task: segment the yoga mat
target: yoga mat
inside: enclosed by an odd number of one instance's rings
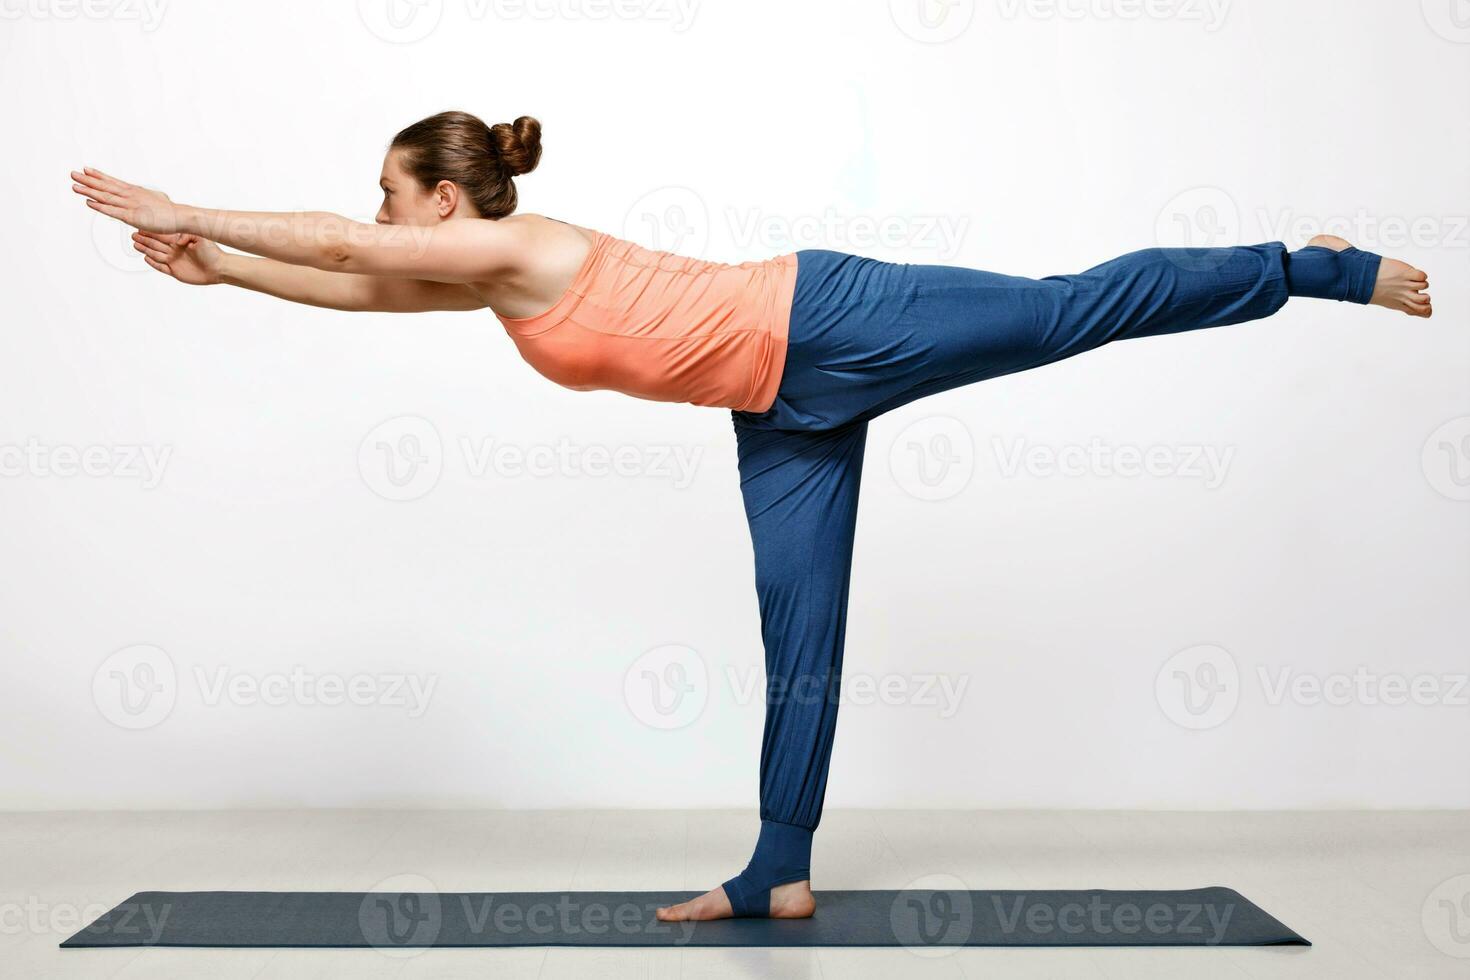
[[[877,947],[1009,946],[1239,946],[1310,943],[1232,889],[1215,887],[1180,891],[1087,890],[1057,891],[864,890],[816,892],[817,914],[806,920],[738,919],[696,923],[660,923],[654,917],[655,908],[694,898],[698,892],[369,893],[208,891],[137,893],[61,944],[63,948],[157,946],[210,947],[374,947],[379,948],[557,946],[622,947],[733,947],[854,946]]]

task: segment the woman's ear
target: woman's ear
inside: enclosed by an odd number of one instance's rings
[[[435,186],[434,197],[434,202],[437,214],[441,220],[446,219],[453,214],[457,207],[459,195],[459,188],[452,181],[442,180]]]

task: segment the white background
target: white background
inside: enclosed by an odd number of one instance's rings
[[[1438,315],[1430,323],[1328,302],[1297,300],[1269,322],[1127,344],[907,406],[871,426],[852,593],[846,674],[889,693],[851,688],[839,725],[828,806],[1221,808],[1470,806],[1467,603],[1470,598],[1470,229],[1470,25],[1453,1],[1277,0],[1027,3],[858,3],[749,1],[399,5],[268,2],[68,5],[6,0],[0,35],[6,219],[0,384],[0,806],[11,808],[375,806],[636,807],[755,806],[761,719],[757,608],[727,412],[559,390],[530,371],[489,312],[401,317],[314,311],[225,287],[190,289],[156,275],[68,190],[67,170],[88,163],[204,207],[331,210],[370,221],[384,145],[400,126],[446,107],[544,121],[544,165],[521,181],[522,207],[676,251],[739,261],[812,246],[1035,276],[1075,271],[1135,247],[1305,239],[1324,226],[1430,270]],[[242,687],[293,674],[368,684],[377,704],[332,704],[296,691],[271,704]],[[1099,461],[1062,473],[1017,449],[1155,449],[1160,470],[1130,477]],[[42,460],[91,447],[115,461],[135,447],[168,457],[156,487],[132,465],[67,477]],[[548,475],[476,464],[485,444],[574,448]],[[417,432],[423,482],[394,487],[381,445],[412,450]],[[1281,678],[1354,683],[1338,704],[1275,690]],[[587,476],[588,446],[631,452],[637,475]],[[688,485],[657,463],[664,448],[699,459]],[[391,688],[406,675],[435,687],[420,711]],[[1418,684],[1430,703],[1392,704],[1397,683]],[[1229,463],[1212,477],[1190,460],[1205,452]],[[890,239],[854,238],[879,221]]]

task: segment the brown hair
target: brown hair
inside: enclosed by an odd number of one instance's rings
[[[541,156],[540,123],[533,117],[521,116],[513,122],[488,126],[474,114],[449,110],[423,119],[399,131],[390,147],[403,150],[402,166],[428,191],[444,180],[455,183],[467,194],[482,218],[497,219],[513,214],[517,206],[517,194],[512,177],[534,170]]]

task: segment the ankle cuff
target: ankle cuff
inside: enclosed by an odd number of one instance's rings
[[[754,853],[743,873],[722,885],[736,917],[765,917],[769,915],[770,890],[777,885],[809,879],[810,854],[813,830],[795,825],[763,820]]]
[[[1309,246],[1288,254],[1286,261],[1287,284],[1290,295],[1366,304],[1371,300],[1382,256],[1352,247],[1339,251],[1321,246]]]

